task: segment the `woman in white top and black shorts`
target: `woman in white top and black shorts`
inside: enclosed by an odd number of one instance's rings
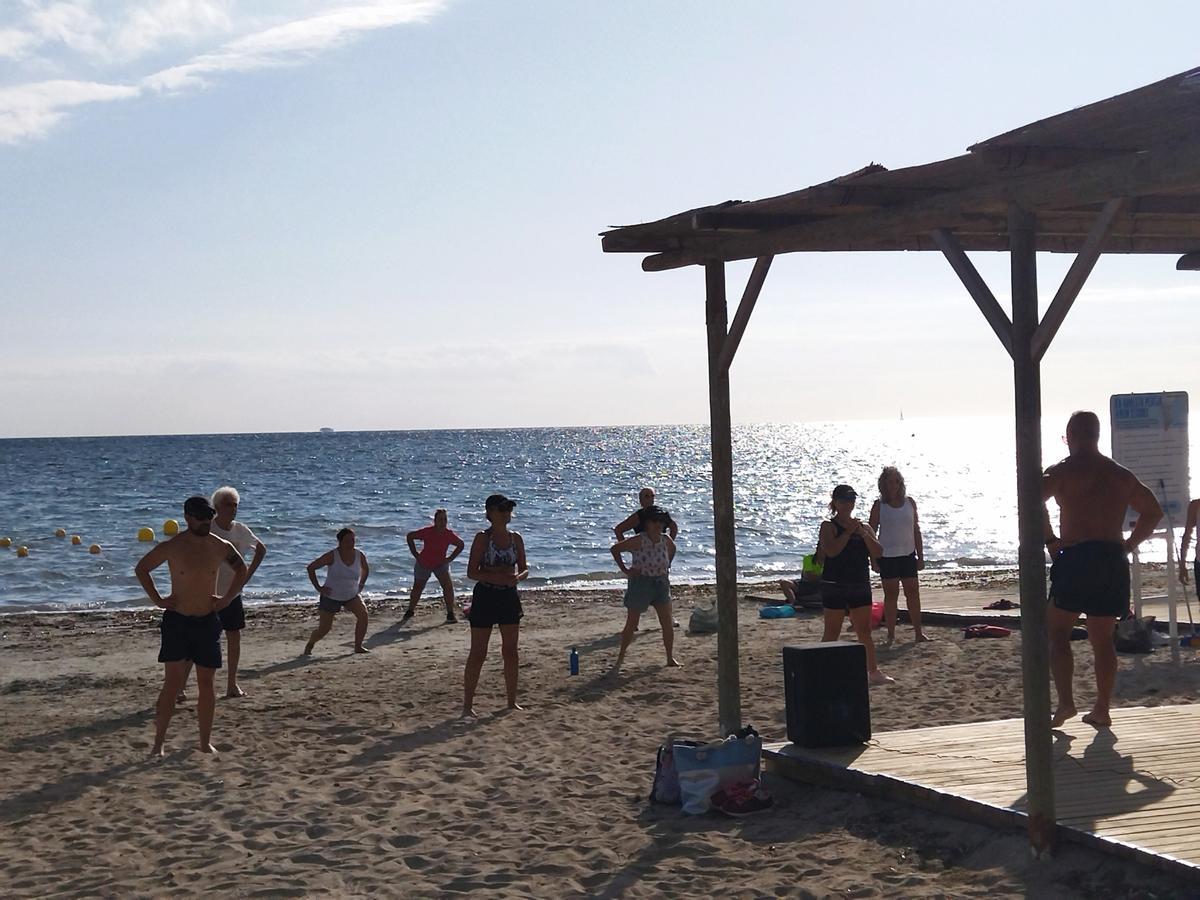
[[[906,486],[902,475],[894,466],[888,466],[883,469],[878,481],[880,497],[873,505],[869,518],[870,527],[877,535],[883,552],[877,563],[884,594],[884,614],[888,644],[895,640],[899,591],[902,585],[911,624],[913,625],[915,641],[922,642],[930,640],[922,631],[918,573],[924,567],[923,544],[915,502],[906,493]]]
[[[337,532],[337,547],[314,560],[307,567],[308,577],[318,592],[319,625],[311,634],[304,650],[304,655],[310,655],[316,643],[329,632],[336,614],[343,609],[351,610],[356,619],[354,649],[357,654],[370,652],[363,644],[368,624],[368,612],[361,598],[361,591],[369,575],[369,568],[366,556],[355,548],[355,532],[349,528],[343,528]],[[325,584],[318,581],[315,571],[320,568],[327,568]]]
[[[612,546],[611,552],[619,567],[629,577],[624,602],[628,617],[620,636],[620,648],[614,674],[620,673],[628,647],[632,641],[642,614],[653,605],[659,620],[668,667],[679,667],[680,663],[673,656],[674,623],[672,616],[669,576],[669,570],[677,549],[673,539],[664,531],[672,521],[667,511],[654,505],[641,509],[643,531]],[[631,564],[626,567],[622,554],[627,552],[631,554]]]

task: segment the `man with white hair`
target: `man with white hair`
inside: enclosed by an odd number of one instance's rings
[[[211,504],[216,511],[211,527],[211,533],[233,545],[243,560],[247,551],[253,548],[254,554],[248,567],[245,582],[249,581],[267,553],[267,548],[245,524],[236,520],[240,499],[239,493],[233,486],[222,486],[212,493]],[[240,635],[245,626],[243,597],[240,591],[229,605],[217,613],[227,644],[227,698],[244,697],[245,693],[236,682],[240,656]],[[217,574],[216,593],[222,596],[234,579],[234,570],[230,565],[222,563]],[[177,700],[184,700],[182,687]]]

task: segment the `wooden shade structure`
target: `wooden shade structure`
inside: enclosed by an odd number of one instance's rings
[[[652,272],[699,264],[705,269],[718,612],[718,686],[720,727],[726,733],[741,727],[737,632],[736,571],[728,372],[775,254],[808,251],[939,251],[946,257],[1013,361],[1014,380],[1024,707],[1030,837],[1039,855],[1053,846],[1055,827],[1048,651],[1045,635],[1046,585],[1041,484],[1041,361],[1101,253],[1151,253],[1179,255],[1178,269],[1200,268],[1200,68],[1034,123],[973,145],[962,156],[893,171],[874,164],[847,175],[806,189],[751,202],[730,201],[602,233],[603,251],[645,253],[642,269]],[[1012,317],[1002,308],[965,253],[984,250],[1010,253]],[[1039,322],[1036,252],[1075,253],[1075,260]],[[726,261],[757,260],[731,327],[728,323],[724,268]]]

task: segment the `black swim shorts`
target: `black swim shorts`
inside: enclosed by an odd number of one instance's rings
[[[245,615],[242,595],[239,594],[228,606],[216,612],[224,631],[237,631],[245,629]]]
[[[871,586],[866,583],[839,583],[822,581],[820,590],[823,608],[830,610],[840,610],[848,612],[853,609],[871,605],[872,601]]]
[[[915,578],[918,574],[917,558],[915,552],[906,556],[888,557],[882,557],[878,559],[879,573],[881,580]]]
[[[353,599],[345,601],[341,601],[322,595],[318,599],[318,611],[336,614],[344,610]]]
[[[215,613],[202,616],[187,616],[168,609],[164,613],[161,625],[161,646],[158,661],[162,663],[190,660],[197,666],[213,669],[221,669],[222,659],[220,638],[222,630],[220,621]]]
[[[1103,541],[1087,541],[1064,548],[1053,563],[1050,574],[1050,599],[1056,607],[1066,611],[1096,616],[1121,617],[1128,613],[1130,598],[1130,572],[1124,543]]]
[[[467,616],[470,626],[474,628],[489,628],[496,625],[517,625],[523,616],[523,609],[516,587],[494,585],[478,581],[473,588],[472,604]]]

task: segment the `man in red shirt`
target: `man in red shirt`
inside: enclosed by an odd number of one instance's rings
[[[448,519],[447,510],[438,508],[434,514],[433,525],[407,533],[407,541],[410,551],[415,558],[413,586],[409,606],[400,623],[407,623],[414,615],[423,590],[431,574],[435,576],[442,587],[447,616],[446,623],[451,625],[457,621],[454,610],[454,588],[449,572],[450,563],[464,550],[464,540],[447,527]],[[452,545],[455,549],[447,558],[446,551]],[[423,543],[419,552],[415,544],[418,540]]]

